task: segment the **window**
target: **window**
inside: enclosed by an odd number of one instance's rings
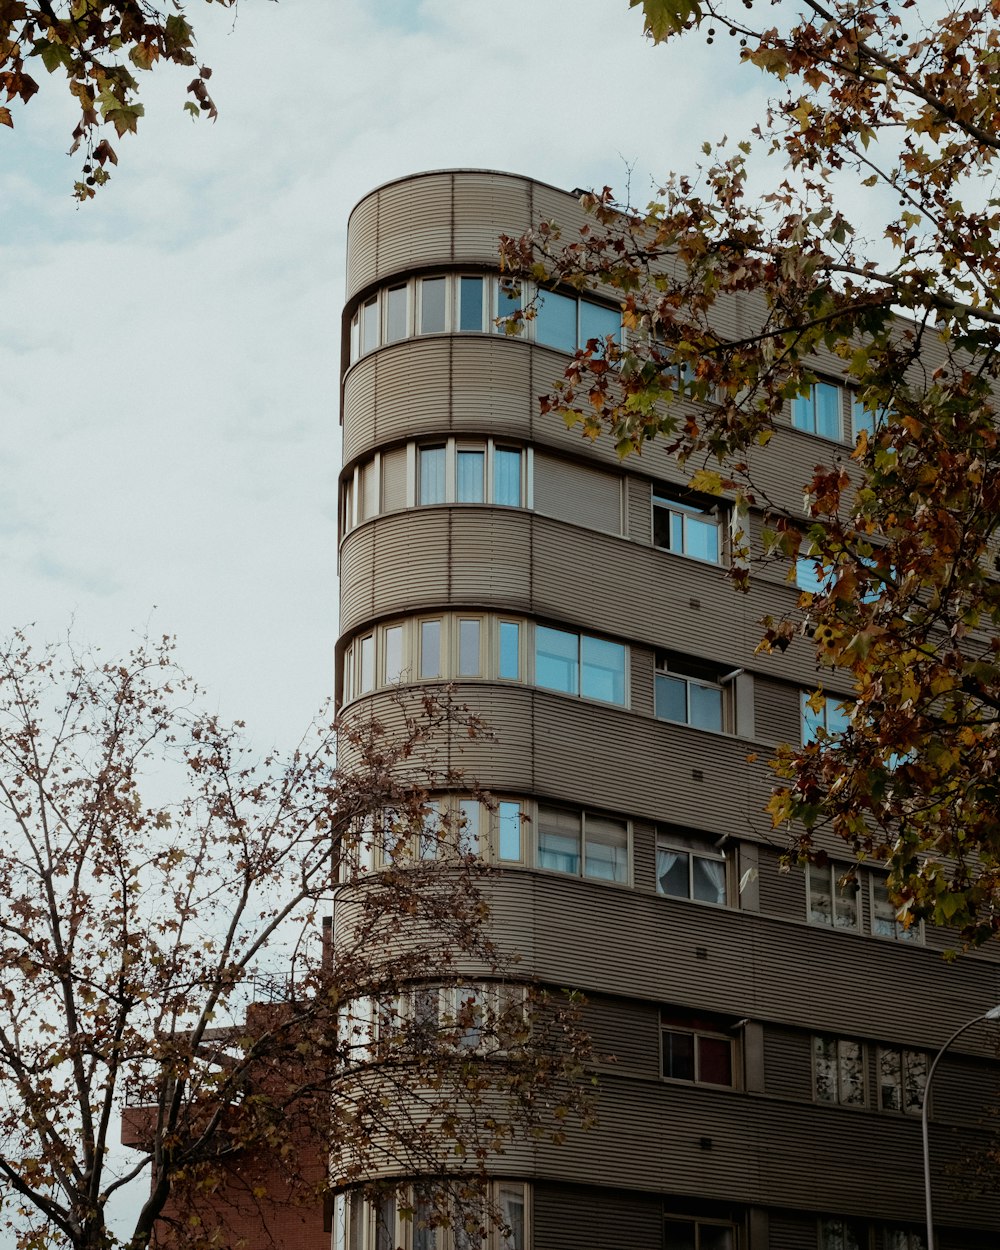
[[[900,1228],[886,1228],[881,1231],[881,1236],[877,1241],[878,1250],[926,1250],[926,1240],[922,1232]]]
[[[794,428],[806,431],[831,440],[840,440],[842,436],[841,409],[842,387],[826,382],[818,382],[809,387],[805,395],[796,396],[792,401],[792,424]]]
[[[567,352],[586,347],[589,341],[597,340],[598,349],[610,335],[617,343],[621,341],[621,310],[572,295],[549,291],[539,291],[536,298],[536,316],[533,323],[533,334],[536,342]]]
[[[538,866],[562,873],[627,884],[629,876],[629,835],[627,822],[608,818],[589,813],[557,808],[539,804],[536,821]]]
[[[351,363],[382,345],[394,343],[414,334],[469,333],[507,333],[507,322],[522,310],[522,287],[518,281],[482,274],[440,274],[398,282],[367,297],[353,314],[350,330],[350,359]],[[598,351],[609,336],[621,343],[621,310],[571,293],[537,292],[537,314],[531,322],[514,321],[516,334],[569,353],[596,340]],[[528,296],[536,294],[533,285]]]
[[[864,1049],[860,1043],[852,1040],[815,1036],[813,1040],[814,1092],[817,1101],[847,1106],[864,1106],[866,1102],[864,1059]]]
[[[878,1071],[879,1105],[881,1110],[916,1116],[921,1115],[926,1088],[928,1069],[928,1058],[925,1053],[911,1050],[879,1047],[878,1052]]]
[[[421,334],[442,333],[447,329],[446,312],[446,291],[447,279],[443,277],[419,279],[419,298],[420,320],[419,330]]]
[[[458,676],[463,677],[479,677],[482,672],[480,639],[482,622],[480,618],[471,618],[458,620],[459,649],[458,662]]]
[[[843,702],[836,702],[838,696],[826,697],[819,691],[811,693],[803,691],[801,695],[802,733],[803,745],[818,739],[823,735],[832,736],[846,732],[850,726],[850,706],[852,702],[847,696]]]
[[[510,680],[520,680],[521,675],[520,656],[520,625],[515,621],[499,621],[498,626],[498,676],[503,679]]]
[[[915,1229],[870,1225],[861,1222],[832,1217],[820,1219],[818,1230],[820,1250],[920,1250],[927,1250],[923,1233]]]
[[[436,678],[441,676],[441,630],[442,622],[438,619],[420,621],[420,651],[419,674],[422,679]]]
[[[897,941],[919,944],[925,940],[922,921],[911,921],[908,925],[901,920],[895,904],[891,901],[886,878],[873,872],[870,877],[872,892],[872,931],[877,936],[888,937]]]
[[[519,449],[496,447],[493,454],[493,503],[504,506],[520,507],[522,503],[522,454]]]
[[[389,288],[386,294],[386,313],[385,342],[390,343],[403,339],[408,335],[408,316],[409,294],[407,285]]]
[[[664,1250],[736,1250],[737,1245],[735,1227],[731,1222],[667,1215],[664,1221]]]
[[[877,432],[881,430],[887,421],[888,413],[886,408],[878,406],[873,409],[866,407],[856,394],[851,395],[851,411],[852,433],[855,442],[862,431],[866,432],[869,438],[873,438]]]
[[[840,929],[858,930],[859,926],[859,889],[856,872],[843,864],[830,863],[822,866],[809,864],[806,871],[807,917],[810,924]]]
[[[360,1192],[341,1193],[335,1197],[332,1250],[393,1250],[404,1244],[412,1250],[528,1250],[528,1195],[523,1182],[493,1181],[486,1195],[487,1206],[497,1213],[501,1224],[493,1227],[488,1212],[470,1187],[463,1187],[457,1192],[436,1191],[430,1187],[401,1188],[399,1192],[384,1192],[366,1200]]]
[[[383,634],[384,671],[383,676],[385,684],[393,684],[398,682],[404,677],[403,658],[403,627],[399,625],[385,627]]]
[[[730,1087],[734,1085],[733,1068],[733,1040],[720,1021],[681,1013],[661,1013],[662,1075],[668,1079]]]
[[[498,830],[497,845],[498,858],[502,861],[520,862],[523,858],[521,842],[522,812],[520,802],[500,801],[497,807],[497,826]]]
[[[689,899],[724,906],[727,899],[727,875],[724,855],[712,843],[680,835],[665,834],[657,835],[656,854],[656,880],[657,892],[668,897]]]
[[[539,625],[535,629],[535,683],[542,688],[625,706],[625,647],[619,643]]]
[[[805,555],[798,555],[795,561],[795,584],[798,589],[813,594],[825,594],[830,590],[833,580],[833,570],[824,571],[822,567],[813,556]]]
[[[867,1231],[863,1225],[852,1221],[826,1218],[819,1221],[819,1242],[820,1250],[867,1250],[868,1242]]]
[[[418,448],[419,470],[418,502],[422,505],[444,504],[446,497],[445,484],[446,450],[444,446]]]
[[[658,718],[688,725],[700,729],[718,732],[725,731],[723,687],[709,678],[709,669],[700,665],[696,661],[686,662],[681,658],[660,654],[656,660],[655,687],[655,713]]]
[[[694,558],[717,564],[721,558],[720,528],[717,510],[681,502],[662,493],[654,486],[652,499],[653,513],[653,542],[655,546]]]
[[[460,503],[483,503],[485,499],[484,479],[486,455],[485,448],[469,448],[459,447],[456,453],[456,501]]]

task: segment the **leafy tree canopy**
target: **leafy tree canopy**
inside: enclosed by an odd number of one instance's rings
[[[559,388],[542,402],[592,437],[609,433],[624,456],[657,438],[689,469],[695,486],[764,514],[762,539],[735,543],[732,577],[745,588],[756,560],[813,561],[816,585],[784,619],[764,621],[762,651],[810,645],[820,672],[849,678],[855,697],[845,702],[846,729],[779,752],[770,810],[775,825],[791,829],[793,855],[821,857],[841,839],[858,856],[887,862],[901,915],[956,926],[970,942],[1000,932],[1000,582],[997,571],[1000,483],[997,411],[1000,335],[1000,204],[995,185],[1000,142],[1000,3],[939,5],[908,0],[636,0],[654,41],[707,37],[721,61],[732,57],[772,78],[774,96],[750,133],[705,149],[705,164],[690,175],[674,174],[645,210],[618,205],[609,189],[584,197],[595,223],[567,242],[553,222],[503,246],[511,272],[618,291],[628,333],[626,346],[593,343],[578,353]],[[761,451],[790,410],[824,375],[851,387],[857,437],[814,446],[818,467],[802,487],[805,508],[768,496]]]
[[[447,700],[419,695],[400,705],[392,733],[374,721],[340,729],[341,764],[334,760],[334,729],[321,723],[289,754],[256,758],[239,730],[198,709],[198,691],[177,667],[166,638],[112,662],[66,647],[34,647],[19,634],[0,650],[0,1197],[0,1228],[15,1235],[19,1249],[140,1250],[154,1243],[194,1250],[230,1241],[227,1196],[247,1201],[247,1174],[280,1175],[289,1203],[321,1208],[321,1192],[334,1183],[363,1187],[389,1156],[403,1176],[432,1176],[447,1218],[447,1177],[467,1191],[483,1181],[485,1160],[522,1135],[563,1137],[569,1111],[582,1108],[578,1069],[585,1054],[572,1007],[565,1010],[513,976],[513,963],[491,940],[483,861],[464,848],[457,823],[434,819],[431,797],[458,784],[458,773],[434,762],[484,731],[476,719]],[[138,1177],[150,1187],[129,1231],[116,1238],[107,1218],[118,1193]],[[318,936],[334,894],[339,907],[335,954]],[[414,1010],[428,995],[428,968],[441,983],[439,1012]],[[490,996],[469,982],[470,972],[510,990]],[[123,1122],[130,1155],[114,1150]]]
[[[214,120],[217,111],[206,86],[212,70],[196,65],[194,32],[186,17],[186,3],[176,0],[166,5],[145,0],[0,0],[0,88],[7,102],[0,105],[0,125],[14,128],[12,105],[25,106],[39,90],[40,81],[50,75],[65,79],[67,88],[79,108],[79,118],[73,130],[71,153],[83,149],[82,179],[74,185],[75,198],[86,201],[110,176],[109,166],[117,164],[117,155],[108,138],[112,129],[118,137],[136,131],[143,112],[138,77],[160,61],[195,70],[187,89],[192,98],[183,106],[194,116],[204,113]],[[232,8],[237,0],[207,0]]]

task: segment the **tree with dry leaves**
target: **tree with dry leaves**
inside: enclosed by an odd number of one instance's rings
[[[371,720],[340,731],[350,767],[335,764],[333,727],[318,725],[295,751],[256,760],[241,731],[198,709],[198,691],[176,665],[169,640],[143,644],[115,663],[65,646],[36,648],[20,633],[0,653],[0,1147],[0,1218],[24,1250],[61,1246],[92,1250],[165,1244],[180,1250],[239,1240],[231,1233],[233,1206],[261,1199],[259,1161],[282,1178],[281,1201],[317,1210],[329,1189],[432,1175],[446,1220],[448,1187],[484,1187],[487,1161],[524,1133],[561,1135],[563,1117],[581,1105],[577,1080],[584,1051],[572,1014],[512,979],[512,963],[492,942],[484,888],[490,869],[462,840],[462,823],[432,816],[437,796],[469,781],[434,763],[439,743],[483,734],[480,722],[447,699],[413,694],[392,734]],[[118,1194],[137,1178],[148,1178],[148,1191],[126,1233],[116,1237],[108,1220]],[[335,950],[319,936],[332,904],[340,909]],[[128,1154],[114,1150],[123,1121]],[[421,1013],[434,986],[436,1011]]]
[[[218,113],[206,86],[212,70],[196,65],[194,32],[187,15],[187,5],[176,0],[168,5],[142,0],[0,0],[0,85],[7,102],[0,105],[0,125],[14,128],[16,117],[10,106],[23,107],[31,101],[45,76],[65,77],[66,87],[80,110],[72,135],[71,153],[83,150],[81,179],[74,186],[75,199],[85,201],[110,178],[110,167],[119,162],[108,136],[112,129],[119,138],[136,130],[144,112],[138,76],[150,71],[160,62],[194,72],[186,92],[192,97],[183,105],[194,117],[205,115],[214,120]],[[236,0],[208,0],[232,8]]]
[[[686,467],[694,490],[727,497],[739,514],[763,516],[761,541],[734,545],[732,578],[744,589],[757,561],[809,562],[812,582],[787,618],[762,622],[762,650],[813,647],[818,670],[848,678],[854,692],[806,745],[790,744],[774,760],[778,781],[769,809],[775,826],[790,830],[792,856],[825,856],[821,831],[831,832],[858,857],[884,861],[904,924],[919,917],[957,928],[973,944],[1000,932],[1000,586],[997,574],[1000,479],[997,406],[1000,347],[1000,205],[994,185],[1000,161],[1000,2],[930,6],[884,0],[631,0],[645,15],[647,35],[656,42],[707,38],[719,59],[771,77],[775,95],[750,133],[706,147],[703,167],[668,179],[656,201],[643,210],[618,203],[608,188],[583,198],[593,223],[569,240],[550,222],[504,247],[506,269],[542,283],[604,284],[620,293],[626,343],[593,342],[577,353],[560,387],[542,402],[591,437],[610,436],[622,455],[639,454],[650,439],[659,440]],[[792,423],[818,436],[815,473],[776,492],[760,471],[765,447],[792,410]],[[824,387],[848,387],[850,417],[817,415]],[[820,719],[826,699],[821,679],[809,708]]]

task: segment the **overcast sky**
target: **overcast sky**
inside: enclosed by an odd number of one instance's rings
[[[163,69],[143,77],[146,114],[138,134],[115,143],[122,163],[96,200],[78,209],[70,197],[79,164],[65,154],[74,120],[63,80],[43,74],[42,91],[0,136],[0,284],[3,295],[0,524],[2,630],[33,620],[49,638],[67,630],[114,652],[136,632],[177,633],[181,656],[224,716],[246,718],[261,744],[292,742],[331,689],[337,606],[335,574],[339,318],[344,286],[345,225],[351,206],[378,183],[425,168],[487,167],[524,173],[564,187],[625,183],[630,164],[633,202],[644,203],[667,170],[693,167],[702,139],[743,133],[762,79],[695,36],[678,49],[653,49],[642,40],[640,15],[618,0],[286,0],[242,0],[238,13],[192,4],[201,61],[211,66],[220,121],[193,123],[182,110],[187,75]]]

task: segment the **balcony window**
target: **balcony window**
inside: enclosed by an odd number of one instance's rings
[[[925,940],[922,921],[914,921],[907,925],[900,919],[895,905],[890,898],[886,879],[879,874],[871,873],[872,897],[872,931],[877,936],[890,938],[896,941],[919,944]]]
[[[386,310],[385,343],[393,343],[406,337],[409,329],[408,322],[408,313],[409,293],[407,285],[389,288],[386,294]]]
[[[519,680],[521,676],[520,653],[520,623],[515,621],[501,620],[498,625],[498,677],[507,680]]]
[[[700,1018],[688,1013],[669,1012],[661,1016],[662,1073],[665,1078],[696,1083],[730,1087],[734,1085],[732,1056],[733,1040],[722,1028],[720,1022]]]
[[[568,352],[575,351],[577,344],[577,299],[554,292],[539,293],[537,300],[537,314],[534,324],[535,341]]]
[[[504,506],[520,507],[522,503],[522,455],[520,450],[498,447],[494,449],[493,462],[493,503]]]
[[[500,801],[497,806],[498,848],[498,858],[502,861],[519,862],[523,858],[521,842],[522,814],[521,803],[512,801]]]

